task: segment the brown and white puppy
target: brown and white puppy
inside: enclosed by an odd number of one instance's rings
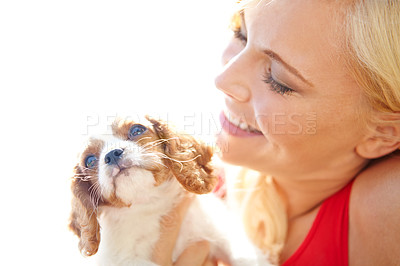
[[[212,190],[217,180],[213,173],[213,169],[210,163],[212,155],[211,148],[188,135],[176,133],[164,123],[146,116],[146,123],[140,124],[130,120],[116,120],[112,126],[113,136],[90,137],[76,167],[71,187],[73,195],[70,228],[80,239],[79,248],[84,256],[97,254],[99,265],[155,265],[150,261],[154,246],[159,238],[161,217],[169,213],[187,191],[199,194],[207,193]],[[221,202],[211,196],[197,197],[188,210],[179,235],[172,259],[175,260],[190,243],[204,239],[211,242],[211,255],[235,265],[268,265],[257,262],[264,260],[248,241],[244,234],[229,216]]]

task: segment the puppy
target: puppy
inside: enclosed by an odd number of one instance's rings
[[[217,181],[210,163],[212,155],[211,148],[187,135],[177,133],[169,128],[165,123],[146,116],[146,123],[140,124],[133,121],[117,119],[112,126],[112,136],[90,138],[75,168],[75,174],[72,180],[72,208],[69,227],[79,238],[79,249],[84,256],[91,256],[95,254],[99,265],[155,265],[151,261],[154,246],[159,238],[161,218],[169,213],[187,192],[199,194],[210,193]],[[199,240],[209,240],[211,248],[210,255],[233,265],[268,265],[267,258],[250,243],[241,228],[229,214],[222,203],[216,198],[210,195],[197,196],[191,205],[184,219],[174,251],[172,260],[175,261],[186,247]]]

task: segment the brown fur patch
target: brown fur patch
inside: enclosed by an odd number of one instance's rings
[[[97,220],[97,207],[90,197],[90,190],[93,183],[87,178],[85,182],[81,177],[85,175],[80,166],[75,166],[75,175],[72,181],[71,188],[73,196],[72,203],[72,208],[69,227],[80,239],[79,244],[79,249],[84,255],[91,256],[97,252],[100,241],[100,227]]]
[[[211,147],[206,145],[202,142],[197,140],[192,136],[170,129],[166,123],[154,119],[150,117],[146,117],[153,125],[155,131],[160,139],[166,140],[164,146],[164,152],[167,157],[163,160],[177,179],[185,189],[193,193],[202,194],[211,192],[218,180],[213,172],[213,168],[211,164],[211,158],[213,153]]]

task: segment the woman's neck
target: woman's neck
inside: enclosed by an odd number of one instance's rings
[[[286,205],[289,222],[294,219],[303,216],[312,211],[319,206],[326,199],[340,190],[347,184],[367,165],[368,161],[364,161],[361,163],[347,169],[343,168],[333,172],[317,173],[312,176],[308,175],[307,177],[301,176],[296,176],[296,178],[290,177],[274,177],[274,181],[279,192]]]

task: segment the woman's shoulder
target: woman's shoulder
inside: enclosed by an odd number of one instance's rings
[[[400,153],[397,153],[372,162],[369,166],[358,175],[354,183],[352,191],[352,198],[358,197],[354,199],[362,200],[365,203],[369,203],[373,205],[387,204],[387,203],[400,199],[400,193],[398,193],[400,189]]]
[[[350,207],[350,236],[349,241],[350,247],[350,259],[353,261],[352,254],[364,254],[356,260],[366,260],[356,264],[361,264],[365,262],[370,265],[395,265],[394,262],[400,263],[400,230],[399,224],[400,220],[400,155],[396,154],[383,158],[374,162],[362,172],[359,175],[354,182],[351,194]]]

